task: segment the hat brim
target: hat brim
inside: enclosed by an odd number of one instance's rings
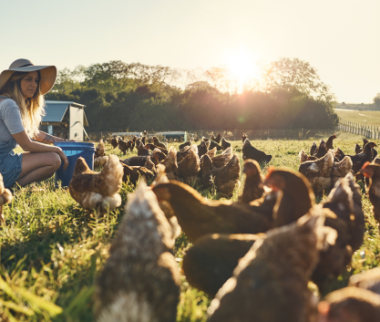
[[[16,68],[5,70],[0,74],[0,93],[2,88],[7,82],[10,78],[15,72],[23,72],[27,73],[35,71],[40,71],[40,77],[41,75],[40,84],[40,91],[42,95],[46,94],[51,90],[54,85],[57,75],[57,68],[54,66],[28,66],[24,67]]]

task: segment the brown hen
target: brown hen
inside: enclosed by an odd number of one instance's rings
[[[205,199],[198,192],[187,185],[176,181],[170,181],[169,183],[159,184],[153,187],[153,189],[159,201],[165,201],[169,203],[174,212],[182,229],[191,242],[192,242],[205,235],[216,233],[227,234],[246,233],[253,234],[266,231],[272,227],[272,218],[265,215],[259,206],[253,206],[239,202],[223,201],[216,201]]]
[[[135,186],[140,177],[144,177],[146,182],[147,181],[151,181],[154,177],[154,173],[146,168],[145,167],[133,166],[129,166],[125,164],[122,163],[124,173],[123,176],[123,182],[131,182]]]
[[[267,233],[267,238],[257,240],[235,269],[234,274],[217,293],[208,310],[209,322],[229,322],[233,321],[246,322],[256,321],[265,322],[303,322],[308,321],[312,311],[311,304],[312,295],[308,288],[308,280],[313,269],[318,260],[318,253],[327,240],[334,242],[334,236],[330,236],[331,229],[323,228],[323,217],[306,215],[297,222],[281,228],[275,229]]]
[[[371,164],[367,161],[359,172],[369,179],[369,187],[368,192],[369,198],[373,206],[372,211],[373,209],[373,214],[376,220],[376,221],[380,223],[380,164]]]
[[[246,175],[245,183],[242,195],[237,199],[241,202],[248,203],[257,199],[261,198],[264,193],[264,188],[263,179],[262,179],[260,166],[257,161],[248,159],[244,162],[243,171]]]
[[[188,154],[187,155],[182,161],[178,162],[178,172],[179,178],[183,179],[184,182],[190,185],[194,185],[196,182],[198,177],[197,177],[200,170],[200,161],[197,152],[197,146],[193,145],[190,149]]]
[[[76,162],[72,179],[69,185],[69,191],[74,200],[76,200],[84,209],[88,210],[99,209],[102,213],[108,208],[111,210],[121,205],[121,198],[118,192],[122,186],[123,167],[116,155],[110,155],[106,164],[100,173],[90,170],[84,158],[80,157]]]

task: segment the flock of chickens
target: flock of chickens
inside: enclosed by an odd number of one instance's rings
[[[178,151],[153,137],[152,144],[144,137],[134,137],[129,141],[114,137],[110,143],[122,151],[137,149],[138,155],[121,161],[116,155],[106,156],[103,140],[99,142],[95,155],[95,164],[104,168],[99,172],[91,171],[83,158],[78,159],[69,189],[71,196],[85,209],[104,213],[121,205],[120,189],[123,181],[137,185],[134,193],[129,195],[124,214],[116,236],[109,251],[109,257],[97,281],[95,295],[95,309],[97,321],[175,321],[180,292],[180,274],[173,253],[174,241],[182,231],[192,244],[183,259],[182,269],[189,284],[214,298],[208,309],[208,322],[237,322],[254,321],[267,322],[354,322],[380,321],[380,267],[352,276],[347,287],[328,294],[322,302],[309,289],[310,280],[317,285],[321,293],[346,270],[354,252],[362,246],[365,228],[361,189],[355,181],[363,180],[366,184],[376,220],[380,222],[380,166],[374,142],[365,142],[355,155],[344,155],[340,149],[332,150],[335,136],[312,146],[309,157],[303,150],[299,154],[301,162],[298,172],[270,167],[265,178],[261,173],[260,164],[269,162],[273,157],[253,147],[247,137],[243,136],[242,157],[244,161],[243,172],[246,176],[243,191],[236,202],[228,200],[208,200],[191,187],[213,188],[226,197],[231,197],[239,183],[240,173],[240,162],[230,143],[219,135],[210,139],[202,139],[199,145],[188,142],[181,144]],[[317,205],[314,198],[329,190],[329,196]],[[3,192],[0,184],[0,206]],[[146,182],[152,182],[148,188]]]

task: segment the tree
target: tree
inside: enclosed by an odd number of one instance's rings
[[[329,86],[323,83],[317,73],[316,69],[312,67],[309,63],[296,58],[281,58],[280,60],[270,63],[268,66],[264,67],[263,77],[264,89],[270,91],[277,89],[281,89],[290,90],[295,89],[302,93],[313,97],[318,100],[330,102],[334,99],[334,95],[330,91]]]
[[[374,97],[373,101],[375,105],[376,108],[380,108],[380,93],[379,93]]]

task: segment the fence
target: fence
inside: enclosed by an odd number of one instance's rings
[[[378,127],[369,126],[340,119],[339,118],[338,130],[365,136],[368,139],[379,139],[380,137],[380,128]]]

